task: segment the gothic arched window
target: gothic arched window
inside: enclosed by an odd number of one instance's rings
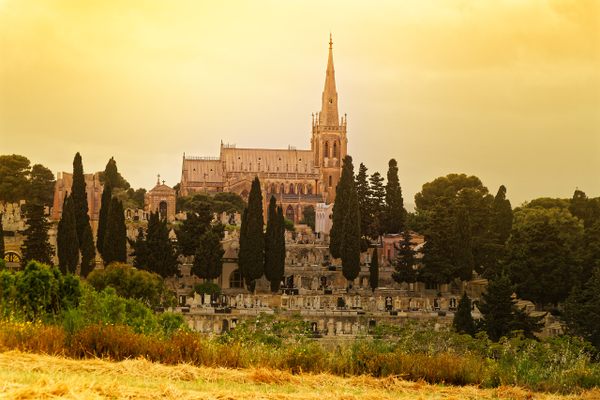
[[[338,151],[337,142],[334,142],[333,145],[333,158],[338,158]]]
[[[289,194],[295,194],[294,184],[292,182],[289,187]]]
[[[327,178],[329,179],[328,186],[331,187],[332,187],[332,177],[331,175]]]
[[[284,194],[285,192],[285,187],[283,183],[281,183],[280,188],[280,194]]]
[[[329,143],[327,142],[325,142],[324,149],[324,157],[329,157]]]

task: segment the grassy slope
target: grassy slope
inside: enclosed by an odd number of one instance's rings
[[[519,388],[505,387],[494,389],[480,389],[473,387],[448,387],[417,382],[408,382],[392,377],[379,379],[365,376],[345,378],[326,374],[312,375],[293,375],[287,372],[267,369],[234,370],[218,368],[194,367],[189,365],[167,366],[142,360],[129,360],[121,362],[111,362],[97,359],[87,360],[74,360],[57,357],[9,351],[0,354],[0,398],[31,399],[50,398],[95,399],[105,398],[146,399],[161,398],[182,400],[195,398],[218,399],[346,399],[533,399],[600,399],[600,389],[574,396],[566,396],[532,393]]]

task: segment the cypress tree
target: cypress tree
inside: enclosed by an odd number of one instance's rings
[[[194,211],[188,211],[186,214],[186,218],[182,223],[176,233],[179,252],[185,256],[192,256],[197,252],[199,238],[209,229],[213,218],[209,203],[202,201],[196,206]]]
[[[472,336],[476,333],[475,323],[472,317],[471,310],[471,300],[464,291],[463,295],[458,304],[457,310],[454,316],[453,321],[453,326],[455,331],[459,333],[463,333],[468,334]]]
[[[77,152],[74,158],[73,165],[73,179],[71,191],[71,195],[73,202],[76,225],[77,236],[79,244],[83,243],[82,237],[86,225],[89,224],[88,208],[86,186],[81,156],[79,152]]]
[[[361,219],[361,230],[362,236],[366,238],[371,237],[375,237],[378,235],[371,232],[373,216],[372,207],[371,189],[368,182],[367,169],[365,165],[362,162],[359,167],[359,171],[356,177],[356,188]],[[367,250],[364,247],[363,250]]]
[[[372,217],[369,230],[373,237],[377,237],[383,233],[383,214],[385,207],[385,188],[383,184],[383,179],[379,172],[375,172],[369,179],[370,184],[371,202],[371,207]]]
[[[112,156],[106,166],[104,171],[102,175],[102,179],[104,183],[109,185],[113,188],[129,189],[130,185],[121,175],[118,171],[116,162]]]
[[[163,278],[170,277],[178,273],[178,263],[175,246],[169,237],[169,231],[166,219],[161,220],[158,211],[150,214],[148,225],[146,240],[147,260],[145,267],[149,271],[154,272],[162,276]]]
[[[51,265],[54,252],[54,248],[49,242],[48,232],[50,225],[44,214],[44,206],[40,204],[30,204],[25,206],[25,214],[28,226],[24,232],[26,237],[21,248],[22,256],[22,266],[24,267],[32,260]]]
[[[271,291],[274,293],[279,291],[280,282],[283,277],[284,269],[284,264],[285,256],[281,257],[282,245],[285,250],[285,245],[284,234],[285,230],[284,221],[282,221],[283,213],[282,207],[277,207],[275,197],[272,196],[269,204],[267,225],[265,235],[265,275],[271,284]]]
[[[458,207],[455,225],[455,238],[456,242],[453,254],[455,271],[454,276],[459,278],[464,281],[471,280],[474,266],[474,262],[472,250],[471,227],[468,213],[464,207]]]
[[[239,267],[242,274],[250,291],[254,292],[256,280],[260,278],[264,272],[264,257],[265,243],[263,229],[263,220],[262,197],[260,182],[257,176],[253,181],[249,197],[247,210],[242,221],[241,233],[244,237],[240,237]]]
[[[346,156],[344,163],[344,168],[342,174],[342,181],[344,178],[344,171],[348,176],[344,182],[343,190],[341,193],[345,198],[345,213],[343,217],[343,223],[341,231],[340,253],[342,262],[342,272],[345,278],[350,282],[357,278],[360,271],[360,250],[361,244],[360,215],[358,201],[353,177],[354,177],[352,161],[351,156]]]
[[[414,243],[411,240],[411,233],[406,229],[402,234],[402,240],[397,248],[398,252],[395,265],[395,271],[392,275],[392,277],[396,282],[400,283],[404,282],[409,283],[415,283],[417,276],[414,267],[416,264],[415,252],[412,247]]]
[[[96,251],[94,245],[92,230],[89,223],[85,228],[83,234],[83,242],[80,247],[81,247],[81,261],[80,276],[86,277],[90,272],[94,270],[96,263]]]
[[[195,254],[194,261],[192,268],[192,273],[201,278],[211,280],[217,278],[222,274],[223,262],[222,258],[225,251],[222,246],[219,235],[212,230],[208,230],[200,237],[197,250]]]
[[[348,155],[344,157],[341,177],[336,189],[336,199],[333,206],[332,217],[332,226],[330,232],[330,240],[329,247],[331,255],[335,258],[340,258],[342,254],[341,250],[341,246],[343,239],[344,232],[343,228],[344,224],[344,220],[348,211],[348,199],[352,190],[356,199],[356,193],[354,189],[354,176],[351,156]]]
[[[102,256],[104,245],[104,240],[106,232],[106,227],[112,195],[112,186],[107,182],[104,186],[101,199],[101,206],[99,211],[99,215],[96,246],[99,252]]]
[[[378,250],[376,246],[373,250],[372,260],[369,266],[369,281],[373,293],[378,286],[379,280],[379,269],[378,254]]]
[[[102,254],[105,266],[113,262],[121,262],[125,263],[127,260],[126,239],[126,230],[124,214],[122,202],[116,198],[113,198],[110,205]]]
[[[391,159],[388,164],[387,180],[387,184],[385,188],[386,195],[385,196],[386,204],[384,213],[385,217],[385,231],[388,233],[398,233],[403,231],[405,227],[406,213],[403,202],[403,198],[398,176],[398,169],[396,159]]]
[[[138,234],[135,241],[128,239],[130,246],[133,250],[130,256],[134,257],[133,264],[135,268],[142,269],[147,269],[148,259],[148,252],[147,243],[145,238],[144,229],[140,226],[138,229]]]
[[[506,186],[501,185],[494,199],[492,206],[492,229],[495,234],[500,245],[504,245],[509,237],[512,227],[513,215],[510,200],[506,199]]]
[[[71,273],[75,273],[79,260],[79,244],[77,236],[73,201],[71,196],[66,196],[63,203],[63,208],[61,218],[58,224],[57,233],[57,252],[60,270],[64,274]]]
[[[0,260],[3,260],[5,255],[5,251],[4,234],[2,222],[3,218],[3,214],[1,212],[0,214]]]

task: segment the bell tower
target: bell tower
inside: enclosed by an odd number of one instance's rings
[[[312,116],[312,128],[311,149],[313,153],[315,166],[320,172],[320,191],[323,195],[325,202],[329,204],[335,201],[336,188],[341,176],[342,159],[347,155],[346,115],[340,119],[338,112],[338,96],[336,88],[333,58],[333,41],[330,33],[329,52],[324,89],[322,95],[322,104],[321,111]]]

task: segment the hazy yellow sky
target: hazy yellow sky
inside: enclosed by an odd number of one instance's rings
[[[538,196],[570,196],[577,186],[591,196],[600,196],[600,0],[567,0],[326,1],[0,0],[0,154],[20,153],[55,170],[70,170],[74,152],[81,151],[86,172],[101,170],[110,156],[114,156],[123,175],[136,187],[152,188],[158,172],[172,185],[179,181],[182,155],[218,155],[220,140],[244,147],[309,147],[311,113],[319,110],[326,68],[328,35],[332,30],[340,113],[348,113],[349,154],[373,171],[385,174],[389,157],[397,158],[406,201],[410,204],[423,183],[452,172],[475,174],[494,192],[504,183],[514,205]]]

